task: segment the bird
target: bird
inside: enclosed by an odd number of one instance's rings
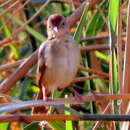
[[[59,14],[54,14],[50,16],[47,21],[47,32],[48,36],[47,40],[42,43],[39,48],[38,52],[38,56],[37,75],[37,82],[39,86],[40,90],[40,91],[37,96],[37,100],[41,100],[46,101],[48,100],[48,98],[53,90],[61,90],[69,86],[72,82],[75,77],[80,65],[81,57],[81,55],[80,50],[78,46],[75,42],[73,38],[70,33],[70,29],[69,25],[64,17]],[[34,107],[33,113],[39,113],[47,110],[44,109],[46,108],[40,107],[36,107],[35,109]]]

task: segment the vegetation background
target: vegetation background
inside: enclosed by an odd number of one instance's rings
[[[130,43],[130,1],[126,0],[48,0],[0,0],[0,123],[0,130],[22,130],[20,129],[31,130],[41,129],[39,125],[39,121],[43,120],[47,120],[47,124],[42,129],[69,130],[104,130],[108,129],[113,130],[118,130],[120,129],[125,130],[129,129],[129,122],[114,122],[114,120],[119,120],[113,115],[124,114],[129,114],[129,104],[128,100],[130,100],[130,79],[129,81],[130,73]],[[80,46],[82,55],[82,65],[79,69],[77,76],[74,80],[72,86],[77,92],[83,96],[80,100],[75,97],[73,92],[66,88],[60,92],[54,92],[53,95],[54,101],[50,102],[46,102],[34,101],[35,97],[39,90],[39,89],[36,83],[36,72],[37,50],[41,43],[47,39],[46,24],[48,17],[54,13],[58,13],[66,17],[71,27],[70,30],[73,37],[76,42]],[[31,108],[40,105],[49,105],[53,108],[50,111],[50,115],[31,115]],[[105,114],[111,114],[114,116],[107,122],[108,119]],[[90,119],[84,117],[86,114],[90,114],[94,117]],[[104,114],[104,119],[100,119],[100,115],[95,117],[95,114]],[[126,117],[125,119],[121,116],[120,120],[126,120]],[[66,94],[67,99],[64,98]]]

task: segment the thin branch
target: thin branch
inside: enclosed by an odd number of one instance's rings
[[[2,8],[7,5],[12,1],[14,0],[9,0],[7,1],[3,2],[5,3],[0,4],[0,8]]]
[[[26,123],[26,122],[41,121],[45,120],[48,121],[57,121],[55,120],[59,121],[70,120],[76,121],[81,120],[80,117],[76,116],[73,116],[61,115],[62,114],[58,115],[54,114],[56,115],[49,115],[41,114],[39,115],[14,115],[4,116],[0,116],[0,122],[11,122],[15,121],[22,122]]]
[[[81,39],[80,42],[90,41],[93,40],[97,40],[108,39],[109,37],[109,35],[104,35],[106,36],[95,36],[84,38]],[[126,36],[125,32],[124,34],[122,34],[123,37],[127,37]]]
[[[67,18],[67,22],[69,23],[69,26],[73,26],[80,18],[86,3],[86,2],[87,1],[83,2],[81,6],[76,10],[74,11],[72,15]]]
[[[28,72],[28,73],[25,74],[24,77],[32,78],[32,79],[36,80],[36,75],[32,74]],[[13,73],[12,71],[6,70],[5,69],[5,73],[7,71],[8,76],[9,75]],[[6,75],[4,77],[0,78],[1,80],[5,79]]]
[[[4,93],[10,90],[16,82],[24,76],[32,66],[36,64],[37,60],[37,52],[39,51],[35,51],[34,53],[23,62],[24,63],[20,65],[19,68],[14,71],[8,78],[9,79],[4,80],[0,85],[0,92],[2,93],[3,92]]]
[[[12,5],[8,7],[4,12],[0,13],[0,17],[4,16],[6,14],[11,11],[13,10],[11,9],[13,9],[21,2],[19,1],[20,0],[16,1],[12,4],[10,4]]]
[[[26,75],[25,76],[29,78],[31,78],[35,80],[36,80],[36,75],[34,75],[30,73],[26,73]]]
[[[17,38],[17,34],[25,29],[27,24],[29,24],[34,18],[38,16],[41,11],[53,0],[48,0],[47,2],[46,0],[46,4],[45,2],[41,7],[30,19],[26,21],[24,25],[20,27],[15,31],[14,31],[10,37],[5,39],[0,42],[0,45],[3,45],[7,43],[11,40],[15,38],[16,36]]]
[[[130,100],[130,94],[117,94],[119,95],[111,94],[89,94],[91,95],[83,96],[82,97],[80,100],[80,103],[88,102],[92,101],[105,100]],[[55,99],[54,101],[56,104],[57,100],[59,103],[59,101],[63,103],[63,104],[68,103],[69,104],[74,103],[76,103],[74,104],[79,103],[79,99],[78,99],[74,97],[65,99],[63,98],[59,99]]]
[[[109,102],[104,110],[101,114],[108,114],[109,110],[110,112],[111,106],[111,102]],[[93,130],[98,130],[96,129],[100,127],[100,125],[104,122],[100,121],[97,121],[92,129]]]
[[[117,95],[111,94],[90,94],[92,95],[84,96],[81,95],[80,98],[75,97],[65,98],[56,99],[52,99],[48,101],[39,100],[35,101],[27,101],[12,103],[6,103],[8,104],[4,103],[0,105],[6,104],[3,106],[5,107],[1,107],[0,112],[1,113],[9,112],[19,110],[35,107],[44,106],[52,106],[56,107],[57,105],[57,107],[65,104],[73,104],[71,105],[78,104],[83,104],[87,102],[96,101],[104,101],[119,100],[130,100],[130,94],[121,94]]]
[[[21,59],[23,60],[16,61],[15,63],[11,63],[5,64],[0,66],[0,71],[2,71],[14,68],[18,66],[23,63],[25,59]]]
[[[17,8],[17,11],[12,14],[15,15],[19,11],[22,10],[24,8],[24,6],[26,6],[30,0],[27,0],[25,3],[21,5],[19,8]],[[6,19],[6,22],[5,21],[3,25],[0,27],[0,32],[4,26],[4,27],[10,23],[10,19]],[[6,44],[4,44],[4,46],[7,46],[9,43],[8,44],[7,43]],[[11,43],[10,44],[11,44]]]
[[[100,72],[94,69],[88,68],[87,68],[80,66],[80,68],[78,69],[91,73],[96,74],[103,77],[104,78],[109,78],[109,74],[102,72]]]
[[[105,44],[100,45],[96,44],[98,45],[91,45],[83,47],[80,47],[82,53],[83,52],[90,51],[103,50],[108,50],[109,49],[109,45]]]
[[[17,113],[17,115],[1,116],[0,117],[0,122],[13,122],[15,121],[27,123],[26,122],[42,121],[44,120],[45,121],[63,121],[67,120],[78,121],[85,120],[98,121],[96,120],[105,121],[130,121],[130,115],[112,115],[108,114],[110,115],[104,114],[105,115],[93,114],[83,114],[79,116],[77,115],[69,115],[57,114],[57,115],[55,114],[51,115],[53,114],[49,115],[44,114],[36,115],[21,115],[23,114],[19,115]]]
[[[94,76],[82,77],[78,77],[74,79],[72,83],[81,82],[83,82],[87,80],[90,80],[100,78],[102,77],[95,75]]]

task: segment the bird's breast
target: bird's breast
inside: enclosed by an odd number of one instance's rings
[[[51,86],[48,88],[54,89],[67,87],[72,81],[78,69],[80,62],[80,55],[79,51],[77,47],[70,44],[61,44],[56,47],[56,43],[55,46],[52,47],[47,50],[45,54],[46,62],[47,69],[46,69],[44,77],[46,82],[47,82],[48,86]]]

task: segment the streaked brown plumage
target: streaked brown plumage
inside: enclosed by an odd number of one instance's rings
[[[67,25],[65,18],[59,15],[60,14],[55,14],[51,16],[50,16],[48,20],[47,25],[48,39],[44,42],[42,44],[39,49],[38,56],[38,62],[37,77],[37,81],[40,88],[40,91],[38,95],[37,99],[42,99],[45,101],[50,94],[51,91],[53,90],[62,89],[68,87],[73,80],[78,70],[80,63],[80,57],[81,59],[80,51],[78,47],[75,43],[71,35],[70,35],[68,23]],[[35,112],[38,113],[40,112],[40,106],[39,109],[34,109]]]

